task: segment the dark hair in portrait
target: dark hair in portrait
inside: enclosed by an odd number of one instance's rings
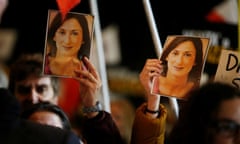
[[[190,72],[189,76],[189,80],[195,82],[201,81],[200,80],[200,75],[201,75],[203,60],[203,51],[202,49],[203,45],[201,39],[202,38],[194,37],[187,37],[182,36],[180,37],[176,36],[165,48],[162,54],[160,59],[163,63],[164,68],[163,69],[162,76],[166,76],[168,70],[167,63],[166,59],[170,52],[173,50],[180,44],[187,41],[191,41],[193,43],[194,47],[196,50],[196,55],[195,64]],[[199,77],[199,79],[197,79],[198,77]]]
[[[80,59],[84,56],[88,57],[89,59],[90,52],[91,40],[90,33],[88,25],[88,22],[85,15],[82,14],[72,13],[71,12],[66,14],[66,15],[63,20],[62,18],[62,14],[59,12],[58,12],[52,21],[50,26],[48,30],[48,34],[47,39],[48,45],[50,48],[50,50],[49,55],[55,58],[57,49],[55,41],[53,39],[55,34],[57,30],[66,20],[74,18],[75,19],[76,19],[82,28],[83,30],[83,41],[84,43],[82,44],[80,49],[78,53],[78,58]]]

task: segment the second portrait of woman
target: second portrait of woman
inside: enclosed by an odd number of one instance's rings
[[[65,77],[76,77],[75,70],[80,69],[85,69],[84,63],[81,59],[84,57],[88,57],[89,59],[91,48],[93,29],[93,16],[89,14],[70,12],[63,17],[60,11],[54,10],[49,10],[48,15],[48,21],[46,37],[46,42],[44,54],[44,58],[43,73],[46,75],[51,75]]]
[[[168,36],[164,46],[163,51],[160,57],[160,59],[162,66],[162,72],[159,76],[154,78],[153,82],[152,91],[153,94],[157,94],[165,96],[175,97],[179,99],[187,99],[186,94],[192,89],[199,87],[200,83],[201,75],[203,71],[204,64],[209,44],[209,38],[201,37],[188,36],[178,35],[174,35],[172,36]]]

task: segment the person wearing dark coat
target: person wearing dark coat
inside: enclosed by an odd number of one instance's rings
[[[31,122],[20,118],[20,106],[15,96],[12,95],[8,90],[4,88],[0,88],[0,114],[1,112],[0,119],[0,143],[3,144],[58,144],[80,144],[80,141],[76,134],[75,134],[71,131],[67,130],[63,130],[59,128],[54,127]]]

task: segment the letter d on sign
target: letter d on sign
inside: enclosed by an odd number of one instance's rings
[[[228,59],[226,67],[226,71],[231,71],[232,70],[238,66],[238,59],[236,55],[230,53],[228,56]]]

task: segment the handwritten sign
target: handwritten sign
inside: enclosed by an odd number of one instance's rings
[[[217,70],[214,80],[215,81],[217,81],[227,83],[232,85],[240,89],[240,53],[237,51],[223,49],[221,53],[221,54]]]

